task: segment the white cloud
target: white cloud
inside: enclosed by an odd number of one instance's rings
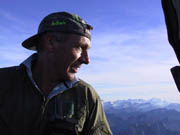
[[[4,10],[0,9],[0,12],[1,16],[5,18],[10,21],[15,22],[19,22],[19,19],[18,19],[14,16],[8,12]]]
[[[167,95],[167,100],[172,99],[178,101],[177,99],[180,98],[177,94],[178,93],[176,87],[169,69],[174,66],[178,64],[178,62],[172,49],[167,40],[167,37],[165,27],[161,27],[148,30],[143,30],[131,33],[113,32],[115,33],[108,32],[104,34],[93,36],[94,40],[92,44],[91,56],[95,59],[92,59],[91,64],[87,67],[82,68],[79,74],[82,78],[94,85],[94,86],[105,99],[116,99],[125,97],[130,98],[134,97],[149,98],[155,97],[164,99]],[[108,95],[112,95],[109,98]],[[170,98],[175,97],[177,98]]]
[[[32,20],[27,20],[30,22],[26,23],[28,21],[23,18],[21,18],[14,14],[1,9],[0,10],[0,14],[2,17],[3,18],[1,22],[0,23],[0,30],[1,28],[0,35],[0,52],[1,50],[0,57],[0,67],[9,66],[11,66],[19,64],[26,58],[31,54],[34,53],[29,51],[28,51],[21,46],[22,41],[32,35],[31,33],[33,29],[27,28],[29,27],[33,27],[33,23]],[[32,25],[29,25],[30,24]]]
[[[17,65],[21,63],[26,58],[33,53],[29,51],[27,51],[24,49],[19,45],[13,45],[15,46],[3,47],[5,46],[1,47],[0,46],[1,54],[1,58],[0,67],[4,67]]]

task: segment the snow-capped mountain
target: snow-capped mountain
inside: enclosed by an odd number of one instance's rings
[[[180,121],[180,104],[174,103],[168,103],[168,102],[153,98],[149,100],[137,99],[120,100],[112,102],[104,102],[104,108],[111,128],[114,134],[115,135],[180,135],[180,127],[179,129]]]
[[[112,102],[104,102],[104,107],[106,111],[107,109],[107,112],[110,108],[111,112],[113,110],[120,110],[127,109],[125,110],[131,109],[128,111],[132,110],[130,111],[148,111],[159,108],[174,109],[172,110],[180,111],[180,104],[174,103],[170,103],[166,101],[160,100],[162,99],[153,98],[149,100],[137,99],[120,100],[119,100]]]

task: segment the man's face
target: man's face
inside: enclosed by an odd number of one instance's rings
[[[53,68],[55,69],[55,70],[62,80],[73,80],[75,76],[82,64],[89,64],[90,60],[89,61],[88,50],[90,47],[90,40],[86,37],[75,34],[70,34],[68,38],[65,42],[61,43],[60,43],[57,41],[55,45],[56,49],[55,48],[54,62],[54,66],[57,66]]]

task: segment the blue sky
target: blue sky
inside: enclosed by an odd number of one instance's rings
[[[112,101],[120,99],[139,98],[145,99],[156,98],[173,102],[180,102],[180,96],[174,82],[169,69],[178,64],[176,57],[167,39],[167,33],[160,0],[153,0],[149,1],[145,0],[114,0],[110,1],[100,0],[93,0],[89,1],[79,0],[55,0],[51,1],[37,0],[26,1],[22,0],[18,0],[14,1],[10,0],[2,0],[0,8],[0,48],[1,52],[0,63],[0,67],[3,67],[17,65],[34,52],[29,51],[21,47],[21,42],[36,33],[39,23],[43,18],[43,17],[52,12],[63,11],[68,11],[77,14],[83,18],[94,27],[92,34],[92,47],[90,50],[91,63],[87,66],[82,66],[77,75],[92,85],[97,91],[103,100],[108,101]]]

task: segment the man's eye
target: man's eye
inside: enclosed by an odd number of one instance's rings
[[[82,47],[78,46],[80,47],[76,47],[76,48],[78,51],[82,51]]]

